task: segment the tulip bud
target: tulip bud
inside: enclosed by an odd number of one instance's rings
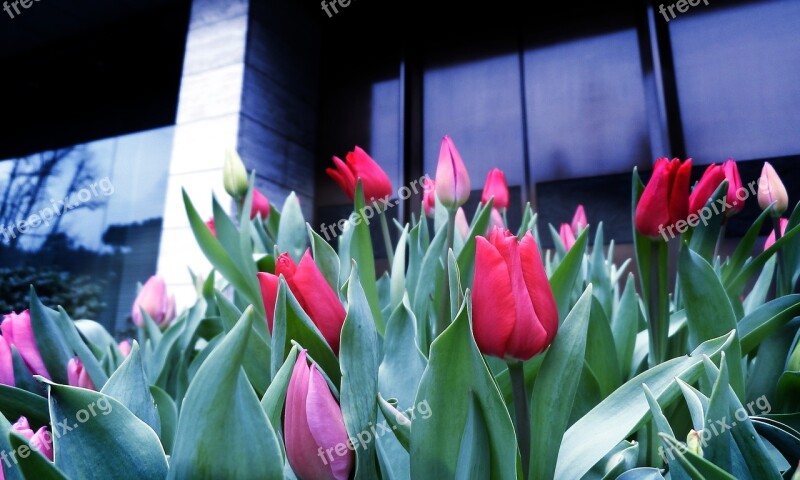
[[[258,274],[269,329],[272,333],[276,299],[280,275],[284,277],[288,287],[297,300],[303,310],[317,327],[334,352],[338,354],[341,331],[345,319],[346,313],[336,293],[329,285],[307,250],[298,265],[291,258],[287,253],[281,254],[276,261],[275,275],[263,272]]]
[[[670,161],[665,158],[659,158],[656,163],[651,179],[646,186],[636,207],[634,221],[636,229],[641,235],[656,238],[677,221],[686,219],[689,208],[688,190],[691,171],[691,158],[683,162],[677,159]]]
[[[570,225],[563,222],[560,227],[559,235],[562,245],[564,246],[565,250],[569,251],[575,243],[576,239],[572,229]]]
[[[392,195],[392,186],[387,174],[362,148],[356,146],[353,151],[347,154],[344,162],[336,156],[332,157],[336,168],[327,168],[326,172],[340,187],[351,200],[355,200],[355,192],[358,178],[361,180],[365,201],[371,201],[388,197]]]
[[[423,186],[424,186],[422,203],[424,211],[427,216],[431,218],[435,215],[435,181],[431,179],[426,176],[423,181]]]
[[[52,444],[52,437],[50,433],[45,427],[41,427],[38,431],[34,433],[29,424],[29,423],[25,416],[18,418],[17,422],[12,425],[12,429],[20,434],[29,441],[30,445],[38,451],[52,462],[54,458]],[[0,470],[2,470],[2,466],[0,464]]]
[[[316,365],[308,366],[305,349],[299,353],[288,385],[285,406],[284,433],[287,459],[295,474],[301,479],[330,480],[347,480],[354,465],[354,454],[352,449],[348,448],[349,441],[341,409],[332,395],[326,382]]]
[[[578,236],[588,225],[587,217],[586,216],[583,205],[579,204],[577,207],[570,225],[574,236]]]
[[[492,198],[494,198],[493,207],[499,210],[506,209],[509,204],[509,194],[504,172],[499,169],[495,168],[489,172],[486,180],[482,194],[481,202],[485,205]]]
[[[13,365],[13,358],[11,348],[10,346],[4,337],[0,336],[0,384],[12,386],[15,386],[15,379]]]
[[[470,231],[470,227],[465,215],[463,208],[459,207],[456,213],[455,221],[455,225],[456,229],[460,234],[463,239],[467,239]]]
[[[175,317],[175,300],[174,296],[168,295],[165,281],[161,276],[155,275],[149,278],[142,288],[137,296],[132,309],[132,320],[137,326],[141,327],[145,324],[139,309],[143,309],[153,320],[158,325],[164,329]]]
[[[776,172],[769,162],[765,162],[758,184],[758,200],[760,208],[764,210],[771,208],[771,214],[774,218],[780,216],[788,207],[788,195],[784,185]]]
[[[743,188],[737,165],[733,159],[729,159],[723,163],[723,168],[728,185],[727,202],[733,207],[725,211],[727,218],[738,213],[741,212],[745,205],[745,201],[739,199],[738,192]]]
[[[479,348],[483,353],[505,359],[527,360],[544,350],[554,339],[558,326],[558,313],[555,300],[534,238],[529,231],[520,241],[508,230],[494,229],[488,237],[476,237],[476,252],[472,302],[473,312],[473,334]]]
[[[50,379],[50,375],[46,369],[37,345],[31,323],[29,311],[26,310],[19,314],[13,313],[5,315],[1,325],[2,335],[9,346],[13,345],[16,348],[27,367],[32,373]]]
[[[436,193],[439,200],[443,205],[449,209],[457,208],[462,205],[468,200],[470,193],[470,181],[468,173],[460,155],[453,142],[449,136],[445,136],[442,141],[436,174]]]
[[[223,170],[223,182],[226,192],[234,198],[239,199],[245,196],[249,187],[249,181],[247,171],[241,159],[236,151],[232,150],[227,150]]]
[[[254,188],[253,191],[252,204],[250,216],[251,220],[256,218],[256,216],[260,215],[262,219],[266,219],[270,216],[271,208],[268,199],[258,189]]]
[[[722,166],[718,166],[713,164],[709,165],[699,181],[692,191],[689,197],[689,213],[698,213],[705,207],[708,201],[722,182],[726,179],[725,172]]]
[[[120,342],[119,341],[118,347],[120,351],[121,354],[125,357],[129,356],[129,355],[131,351],[131,345],[129,341],[128,340],[124,340]]]
[[[691,452],[698,456],[703,457],[703,451],[701,443],[701,432],[698,432],[692,429],[687,436],[687,449]]]
[[[79,358],[73,358],[69,360],[67,367],[68,379],[69,385],[86,389],[96,390],[95,386]]]
[[[214,237],[217,237],[217,234],[215,226],[215,222],[213,218],[212,216],[205,224],[210,231]]]
[[[489,222],[488,231],[492,231],[495,228],[500,228],[501,230],[505,228],[504,220],[498,209],[492,208],[492,212],[490,213],[490,217]]]
[[[764,245],[763,249],[766,250],[776,243],[776,233],[774,228],[767,238]],[[781,238],[785,234],[788,224],[789,220],[784,218],[779,219],[779,224],[781,231]]]

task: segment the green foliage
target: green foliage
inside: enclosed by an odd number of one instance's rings
[[[20,312],[28,309],[28,296],[31,285],[35,285],[42,303],[51,307],[62,306],[71,317],[95,319],[106,306],[101,300],[104,285],[102,281],[87,275],[75,275],[66,271],[52,270],[35,267],[22,267],[20,268],[0,268],[0,312]]]

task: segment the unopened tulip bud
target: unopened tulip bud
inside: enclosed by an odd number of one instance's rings
[[[570,225],[574,236],[578,236],[581,232],[584,229],[588,226],[588,222],[586,214],[583,205],[579,204],[577,207]]]
[[[436,174],[436,193],[440,203],[449,209],[453,209],[462,205],[468,200],[470,193],[470,179],[466,168],[459,153],[452,140],[449,136],[445,136],[442,141]]]
[[[67,367],[68,379],[69,385],[86,389],[95,390],[97,389],[86,371],[80,359],[76,358],[73,358],[69,360]]]
[[[703,451],[701,443],[702,443],[701,433],[696,431],[692,429],[687,436],[687,449],[691,452],[698,456],[703,457]]]
[[[509,204],[509,193],[504,173],[502,170],[495,168],[489,172],[484,187],[481,200],[482,204],[487,204],[490,199],[494,198],[493,207],[500,210],[506,209]]]
[[[788,195],[785,187],[777,173],[769,162],[765,162],[758,184],[758,202],[762,210],[771,209],[771,215],[775,217],[780,216],[788,207]]]
[[[0,336],[0,384],[12,386],[15,386],[15,379],[13,367],[13,360],[11,347],[4,337]]]
[[[54,458],[52,442],[52,436],[48,430],[44,426],[34,433],[29,424],[27,418],[22,416],[12,425],[12,429],[27,439],[31,446],[38,451],[52,462]],[[0,471],[2,471],[2,465],[0,465]]]
[[[49,380],[50,376],[45,366],[35,339],[30,316],[29,311],[26,310],[19,314],[12,313],[5,315],[1,325],[2,335],[9,347],[13,345],[19,353],[28,369],[33,374],[43,376]]]
[[[571,227],[569,224],[564,223],[560,225],[559,236],[562,244],[567,252],[571,249],[574,244],[576,240],[575,236]]]
[[[164,280],[161,276],[156,275],[149,278],[140,291],[135,300],[131,313],[133,322],[140,327],[144,325],[144,320],[139,309],[143,309],[160,327],[164,328],[175,318],[175,297],[168,294],[166,284]]]
[[[469,224],[466,218],[463,208],[459,207],[456,213],[455,221],[455,225],[456,229],[460,234],[463,239],[465,239],[469,236],[470,228]]]
[[[249,187],[248,175],[245,166],[236,151],[232,150],[227,150],[223,170],[223,182],[226,192],[234,198],[239,199],[245,196]]]

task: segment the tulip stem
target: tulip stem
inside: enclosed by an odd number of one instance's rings
[[[651,269],[648,304],[649,313],[650,349],[649,362],[651,368],[666,360],[666,352],[668,340],[669,318],[668,265],[668,243],[660,240],[652,242],[651,257]]]
[[[530,450],[530,434],[531,430],[530,417],[524,374],[524,364],[520,361],[513,360],[508,362],[508,368],[512,387],[513,399],[515,414],[515,423],[517,439],[521,458],[523,473],[523,478],[527,479],[529,474]]]
[[[382,232],[384,239],[385,246],[387,258],[391,269],[393,262],[393,246],[389,229],[388,222],[386,218],[386,210],[383,210],[379,213]]]
[[[442,255],[442,259],[444,270],[444,287],[438,315],[436,321],[437,321],[436,336],[440,334],[450,325],[452,318],[450,292],[451,286],[449,280],[449,262],[448,255],[453,246],[456,210],[447,208],[448,218],[446,229],[446,247]]]
[[[781,262],[781,252],[779,248],[775,253],[776,265],[775,269],[776,287],[776,298],[783,296],[788,294],[783,276],[783,270]],[[782,236],[780,224],[780,217],[773,217],[772,218],[775,237],[775,242],[778,242]]]
[[[727,225],[724,219],[720,228],[717,241],[715,245],[714,253],[714,257],[711,259],[718,257],[720,249],[725,237],[726,233],[726,227]]]

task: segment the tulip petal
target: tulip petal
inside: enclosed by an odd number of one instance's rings
[[[346,317],[346,313],[337,295],[329,285],[320,271],[310,254],[310,250],[307,250],[298,265],[293,276],[291,287],[303,309],[310,317],[334,352],[338,354],[342,326]]]
[[[279,278],[275,275],[265,272],[261,272],[257,274],[260,286],[262,297],[262,299],[266,313],[267,323],[270,334],[272,334],[273,329],[275,306],[276,308],[277,295],[279,284]]]
[[[519,249],[525,283],[537,316],[541,325],[547,333],[546,346],[552,343],[558,328],[558,314],[557,305],[539,253],[538,247],[531,233],[527,232],[521,241]]]
[[[35,374],[50,378],[38,349],[34,336],[29,312],[27,310],[19,314],[13,313],[6,315],[0,327],[3,336],[10,345],[14,345],[30,371]]]
[[[670,223],[670,214],[667,205],[670,184],[669,183],[668,160],[658,158],[651,178],[647,184],[636,207],[634,222],[637,230],[640,234],[652,237],[657,237],[662,226],[667,227]]]
[[[361,148],[356,146],[353,152],[348,153],[346,157],[347,164],[354,178],[353,183],[353,191],[355,188],[356,179],[360,179],[363,187],[365,199],[369,201],[374,199],[385,198],[392,194],[392,186],[387,174],[374,159]]]
[[[354,200],[354,195],[356,182],[355,178],[347,165],[342,160],[335,156],[334,155],[333,160],[336,168],[327,168],[326,172],[339,186],[350,199],[351,201]]]
[[[441,146],[436,174],[436,192],[439,199],[442,204],[449,208],[453,208],[464,204],[468,199],[470,192],[470,181],[468,173],[460,155],[453,142],[449,136],[444,136]]]
[[[587,227],[588,222],[583,205],[579,204],[576,209],[570,226],[571,226],[574,235],[578,235],[583,229]]]
[[[713,194],[719,186],[725,179],[725,174],[723,168],[712,163],[706,170],[697,184],[692,191],[689,197],[689,213],[697,213],[703,209]]]
[[[672,161],[674,172],[670,176],[671,179],[669,191],[669,202],[670,224],[674,224],[676,222],[687,218],[689,211],[689,188],[692,164],[692,159],[688,159],[682,163],[676,159]]]
[[[516,310],[514,298],[512,292],[511,277],[505,261],[498,251],[486,238],[478,236],[476,240],[476,254],[472,304],[473,308],[473,331],[476,342],[480,350],[484,353],[501,358],[505,357],[505,348],[514,326],[516,319]]]
[[[29,439],[31,446],[35,448],[52,462],[54,459],[54,453],[52,443],[52,437],[49,431],[43,426]]]
[[[4,337],[0,336],[0,384],[12,386],[15,386],[15,380],[13,366],[13,358],[10,346]]]
[[[333,459],[329,464],[334,480],[346,480],[352,468],[354,460],[354,452],[348,449],[344,450],[344,455],[338,455],[342,450],[339,444],[346,445],[348,441],[348,437],[341,409],[333,397],[326,382],[315,365],[311,366],[306,409],[309,429],[317,445],[326,451],[333,447]]]

